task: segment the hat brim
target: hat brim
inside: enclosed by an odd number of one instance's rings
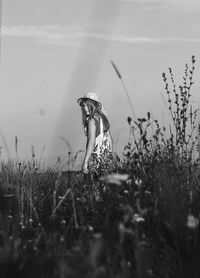
[[[99,104],[101,106],[103,105],[98,101],[92,99],[90,98],[82,97],[78,99],[77,102],[80,106],[82,100],[90,100],[94,101],[94,102]]]

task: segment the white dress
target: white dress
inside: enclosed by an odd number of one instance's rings
[[[97,155],[98,157],[104,154],[107,154],[112,153],[112,139],[109,130],[106,132],[104,132],[103,126],[103,122],[101,118],[100,119],[100,132],[98,136],[97,136],[95,140],[95,144],[93,152],[93,154]]]

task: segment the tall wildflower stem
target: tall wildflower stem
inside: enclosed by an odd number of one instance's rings
[[[195,123],[196,119],[196,111],[193,111],[191,106],[189,107],[190,100],[191,96],[191,88],[193,84],[193,75],[195,68],[195,56],[191,56],[192,64],[190,68],[187,63],[185,66],[185,69],[183,77],[183,81],[181,85],[177,88],[174,80],[174,76],[171,68],[169,68],[170,79],[172,87],[169,86],[169,82],[165,73],[163,73],[162,77],[165,84],[165,92],[167,96],[168,106],[174,125],[175,131],[175,143],[174,148],[178,151],[182,158],[187,158],[191,157],[191,151],[193,148],[194,142],[196,142],[196,138],[194,138],[193,134],[196,127]],[[189,123],[191,127],[191,132],[189,132],[188,127]],[[189,142],[191,148],[188,153]],[[190,153],[189,157],[188,156],[189,152]]]
[[[136,118],[132,102],[128,91],[125,84],[119,71],[114,62],[111,60],[111,63],[117,75],[121,82],[127,98],[132,112],[133,114],[134,120],[136,120]]]

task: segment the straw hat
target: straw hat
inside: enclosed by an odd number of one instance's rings
[[[88,99],[93,101],[97,103],[102,106],[98,99],[98,95],[96,93],[92,92],[87,92],[85,95],[77,100],[77,101],[80,106],[81,101],[84,100]]]

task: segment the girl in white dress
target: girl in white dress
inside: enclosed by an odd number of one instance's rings
[[[88,173],[88,165],[92,163],[99,160],[99,157],[105,156],[112,153],[112,140],[110,132],[110,125],[104,110],[101,103],[99,102],[97,94],[91,92],[87,92],[83,97],[79,98],[77,102],[81,106],[82,114],[82,119],[84,131],[87,138],[86,149],[85,154],[82,165],[82,170],[84,173]],[[98,165],[98,163],[95,164]]]

